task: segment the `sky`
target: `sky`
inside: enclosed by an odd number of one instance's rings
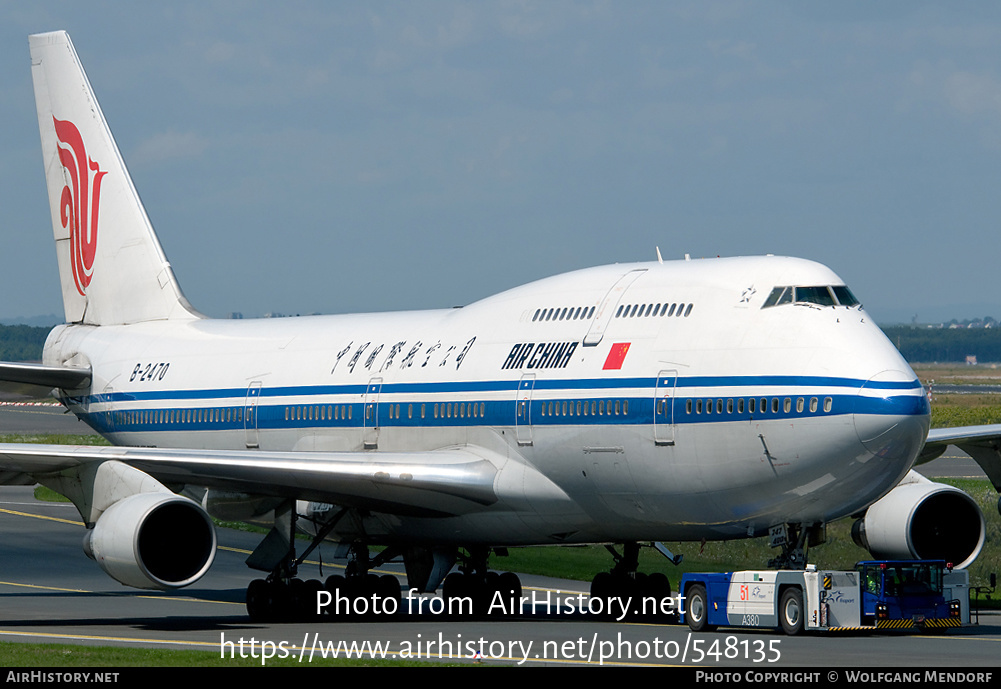
[[[837,271],[879,323],[1001,317],[1001,4],[994,3],[870,2],[289,2],[0,2],[0,319],[62,313],[30,73],[27,34],[62,29],[69,32],[181,287],[194,306],[210,316],[327,313],[441,308],[464,304],[531,280],[595,265],[671,258],[779,254],[815,259]]]

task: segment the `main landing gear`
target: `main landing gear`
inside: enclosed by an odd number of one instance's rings
[[[645,574],[637,571],[638,565],[639,544],[635,542],[626,542],[620,555],[611,544],[605,546],[612,555],[615,563],[610,571],[598,573],[591,582],[590,593],[592,601],[600,598],[602,614],[607,619],[642,619],[647,621],[666,622],[675,621],[677,617],[677,601],[672,598],[671,586],[667,576],[662,573]],[[659,544],[654,544],[655,548],[676,564],[681,563],[681,556],[675,556]],[[629,601],[629,609],[623,609],[624,601]],[[598,608],[592,603],[592,609]]]
[[[492,619],[511,618],[521,614],[522,585],[516,574],[509,572],[499,573],[488,569],[488,557],[491,549],[485,545],[467,548],[467,555],[459,555],[459,571],[451,573],[446,577],[442,586],[442,596],[445,600],[445,608],[448,614]],[[507,554],[501,549],[497,549],[498,554]]]
[[[394,553],[384,550],[377,558],[369,559],[366,545],[351,546],[353,559],[346,568],[345,573],[328,576],[323,583],[316,579],[302,580],[293,574],[302,560],[293,561],[292,566],[284,566],[264,579],[257,579],[251,582],[246,592],[246,607],[249,615],[254,622],[270,622],[327,619],[390,619],[399,613],[401,606],[401,589],[398,579],[391,575],[376,575],[369,571],[393,557]]]
[[[400,612],[401,590],[398,579],[391,575],[376,576],[371,570],[400,555],[400,549],[387,548],[372,559],[366,544],[357,542],[349,547],[349,562],[344,575],[331,575],[323,583],[316,579],[302,580],[296,576],[298,567],[321,542],[347,511],[340,510],[318,530],[309,547],[297,559],[294,544],[296,515],[294,502],[289,501],[276,510],[274,527],[246,562],[253,568],[270,572],[267,578],[253,580],[246,590],[246,606],[249,615],[254,622],[270,622],[318,619],[322,616],[332,618],[373,619],[390,618]]]

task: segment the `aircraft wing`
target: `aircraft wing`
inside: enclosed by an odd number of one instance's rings
[[[167,486],[193,485],[263,496],[272,496],[367,508],[397,514],[425,516],[451,516],[478,511],[504,498],[495,487],[495,479],[508,459],[477,447],[462,447],[422,452],[300,452],[236,451],[25,444],[0,444],[0,482],[23,483],[26,475],[44,484],[46,478],[77,474],[88,465],[116,460],[145,472]]]
[[[950,444],[968,453],[978,463],[997,490],[1001,493],[1001,424],[988,425],[933,429],[929,431],[925,445],[916,462],[918,464],[926,463],[940,456]]]
[[[91,370],[87,368],[77,368],[48,366],[40,364],[4,362],[0,362],[0,391],[28,395],[46,395],[54,388],[72,390],[88,385],[91,379]]]

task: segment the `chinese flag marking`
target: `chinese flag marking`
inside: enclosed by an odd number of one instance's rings
[[[603,367],[603,370],[620,370],[631,343],[617,343],[612,345]]]

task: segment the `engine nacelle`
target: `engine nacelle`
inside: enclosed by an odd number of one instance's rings
[[[867,549],[877,559],[941,559],[957,568],[965,568],[975,560],[984,545],[985,535],[985,523],[981,510],[973,499],[963,491],[948,485],[931,482],[922,478],[903,483],[869,507],[865,516],[853,524],[852,535],[856,544]]]
[[[193,583],[206,573],[213,561],[216,549],[216,534],[211,520],[201,507],[189,499],[167,492],[149,492],[131,495],[118,501],[105,511],[84,538],[84,551],[108,574],[121,583],[136,588],[161,590],[179,588]]]

